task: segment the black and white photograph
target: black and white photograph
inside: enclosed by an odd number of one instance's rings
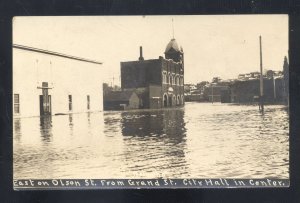
[[[12,19],[13,39],[12,49],[13,103],[13,184],[15,189],[92,188],[132,188],[271,187],[289,187],[289,44],[288,15],[279,14],[265,15],[169,15],[123,16],[17,16]]]

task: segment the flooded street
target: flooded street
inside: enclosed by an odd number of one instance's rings
[[[186,103],[185,107],[176,109],[154,110],[138,110],[123,112],[100,112],[64,115],[41,118],[37,117],[14,119],[13,133],[14,179],[92,178],[98,179],[105,178],[241,178],[289,178],[289,120],[287,111],[285,106],[277,105],[265,106],[265,116],[260,114],[257,106],[236,105],[215,103]]]

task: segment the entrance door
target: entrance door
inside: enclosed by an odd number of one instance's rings
[[[42,82],[42,87],[38,87],[38,89],[42,89],[42,95],[39,96],[40,108],[40,116],[49,115],[51,115],[51,95],[48,94],[48,90],[52,88],[49,88],[48,86],[48,82]]]
[[[164,107],[167,107],[168,105],[168,99],[166,93],[163,97],[164,102],[163,100],[164,104]]]
[[[49,94],[45,95],[40,95],[40,99],[39,97],[40,103],[40,115],[42,116],[47,115],[51,115],[51,95],[47,95]]]
[[[172,95],[170,95],[168,99],[169,103],[170,108],[172,105],[173,107],[172,100]]]

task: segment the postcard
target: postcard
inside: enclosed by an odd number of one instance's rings
[[[13,18],[13,182],[15,190],[55,189],[156,188],[208,188],[289,187],[289,74],[288,45],[288,15],[169,15],[160,16],[18,16]]]

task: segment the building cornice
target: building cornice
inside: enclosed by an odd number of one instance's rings
[[[64,54],[47,50],[31,47],[22,45],[14,44],[13,43],[13,48],[20,49],[28,51],[36,52],[49,55],[53,55],[54,56],[66,58],[74,60],[86,62],[95,64],[102,65],[103,63],[98,61],[82,58],[74,56]]]

